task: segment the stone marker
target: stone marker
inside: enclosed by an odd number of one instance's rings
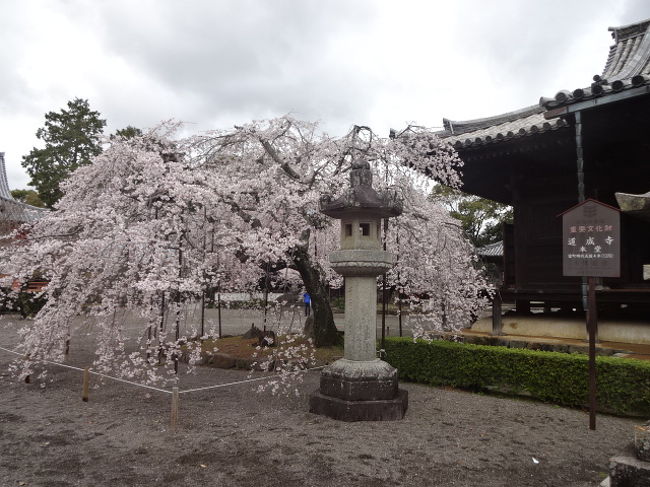
[[[650,421],[643,425],[635,427],[634,438],[634,442],[631,449],[626,450],[617,456],[610,458],[609,473],[609,487],[650,487]]]
[[[350,175],[351,186],[340,198],[333,200],[326,196],[321,199],[321,213],[341,220],[341,249],[332,253],[330,259],[333,269],[345,277],[345,318],[344,357],[324,368],[321,374],[320,389],[310,396],[310,412],[346,421],[375,420],[394,420],[403,418],[408,402],[407,392],[398,388],[397,370],[377,357],[376,346],[376,316],[377,288],[376,277],[388,271],[394,264],[394,256],[381,248],[381,219],[400,215],[402,207],[395,194],[380,194],[372,188],[372,175],[368,162],[354,160]]]
[[[610,458],[609,474],[610,482],[610,487],[650,487],[650,464],[640,460],[632,456],[627,455],[623,456],[618,456]]]
[[[635,427],[634,443],[634,447],[635,453],[638,459],[646,462],[650,462],[650,421],[645,424],[640,426]]]

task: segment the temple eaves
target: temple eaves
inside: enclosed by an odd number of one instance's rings
[[[560,109],[583,101],[596,103],[601,99],[605,103],[608,96],[629,97],[650,93],[650,18],[630,25],[609,28],[614,42],[609,51],[602,75],[595,75],[593,83],[589,86],[572,90],[560,90],[553,98],[541,97],[538,104],[494,116],[464,121],[454,121],[444,117],[443,122],[444,130],[437,132],[438,136],[448,141],[457,149],[469,149],[569,127],[565,118],[550,118],[545,116],[549,110]]]

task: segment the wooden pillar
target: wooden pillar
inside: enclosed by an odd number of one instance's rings
[[[519,313],[530,314],[530,301],[528,300],[516,300],[515,303],[516,308],[516,312]]]
[[[500,292],[497,290],[493,298],[492,305],[492,335],[498,336],[503,334],[502,327],[502,298]]]

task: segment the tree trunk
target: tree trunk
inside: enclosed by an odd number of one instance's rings
[[[330,305],[327,286],[321,277],[321,272],[317,265],[313,263],[307,250],[306,246],[300,246],[294,250],[293,257],[293,263],[296,269],[300,274],[307,292],[310,294],[313,313],[313,337],[316,347],[330,346],[338,344],[337,328],[334,323],[333,314]]]

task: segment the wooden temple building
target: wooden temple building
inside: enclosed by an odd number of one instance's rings
[[[439,134],[452,142],[465,164],[463,171],[464,191],[514,207],[514,224],[504,227],[503,254],[503,282],[495,304],[500,307],[500,301],[515,302],[518,312],[529,310],[531,302],[549,307],[582,309],[584,292],[583,280],[578,277],[563,277],[561,213],[586,198],[592,198],[617,208],[615,193],[641,194],[650,191],[650,19],[636,24],[610,29],[614,42],[610,49],[602,74],[577,89],[560,91],[552,98],[542,97],[538,104],[493,117],[467,121],[444,120],[444,131]],[[599,283],[597,298],[602,309],[636,309],[650,317],[650,281],[644,279],[644,266],[650,265],[650,219],[644,221],[642,214],[621,214],[621,273],[619,278],[603,278]],[[493,313],[493,332],[499,333],[500,312]]]
[[[12,196],[9,187],[6,172],[4,152],[0,152],[0,246],[2,243],[2,237],[6,235],[23,224],[34,221],[41,217],[48,210],[29,205],[16,200]]]
[[[15,237],[10,234],[23,224],[33,222],[40,218],[49,210],[32,206],[16,200],[12,197],[8,184],[5,165],[4,152],[0,152],[0,246],[10,245],[15,242]],[[6,285],[16,289],[20,288],[21,284],[16,281],[7,283],[2,281],[7,277],[9,270],[4,268],[5,262],[0,262],[0,286]],[[29,292],[38,292],[44,287],[46,283],[41,281],[30,281],[25,284],[25,290]]]

